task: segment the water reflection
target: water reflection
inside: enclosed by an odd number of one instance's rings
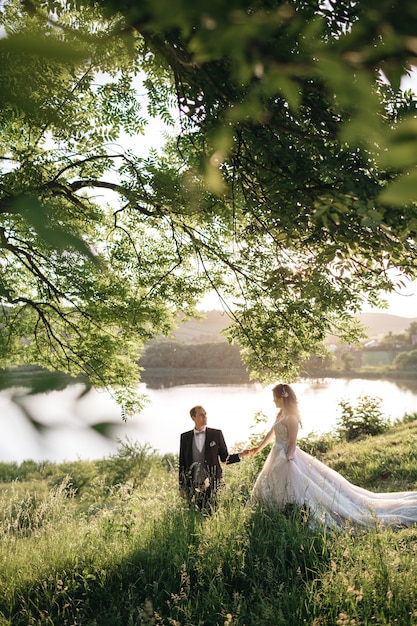
[[[367,384],[374,384],[372,383],[393,385],[405,391],[410,391],[417,394],[417,379],[412,378],[406,379],[390,379],[373,376],[368,378],[361,377],[354,378],[350,377],[328,378],[324,377],[320,378],[306,378],[302,379],[302,382],[307,384],[312,388],[324,388],[329,387],[335,384],[335,382],[339,380],[344,381],[344,384],[349,384],[355,381],[360,381],[360,385]]]
[[[223,385],[227,384],[236,385],[244,385],[250,383],[249,377],[246,373],[239,370],[226,370],[212,371],[209,375],[205,370],[183,369],[180,374],[176,372],[166,374],[166,370],[161,370],[161,374],[145,372],[142,373],[142,380],[148,389],[161,389],[191,385]]]

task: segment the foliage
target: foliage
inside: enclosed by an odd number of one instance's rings
[[[392,287],[387,268],[392,265],[414,274],[416,212],[413,204],[402,207],[409,217],[392,210],[392,202],[403,204],[411,185],[403,181],[403,192],[389,194],[389,185],[403,165],[407,180],[413,176],[414,150],[400,165],[395,155],[405,153],[414,123],[415,102],[410,94],[400,97],[399,80],[414,57],[399,43],[416,18],[411,3],[406,3],[400,19],[389,3],[336,3],[328,10],[321,5],[301,2],[252,4],[236,1],[231,6],[215,5],[208,10],[199,3],[188,8],[182,3],[157,2],[133,9],[128,0],[117,7],[143,36],[158,63],[167,64],[173,74],[182,130],[176,144],[194,175],[203,172],[206,184],[233,216],[233,247],[222,245],[222,259],[237,280],[225,280],[224,293],[229,286],[238,305],[230,335],[247,348],[242,352],[255,376],[276,377],[278,371],[294,375],[294,364],[316,351],[326,332],[333,329],[347,339],[359,336],[348,324],[349,312],[358,310],[362,291],[375,303],[378,289]],[[162,105],[155,85],[150,98]],[[390,82],[384,84],[378,72],[383,68]],[[106,4],[112,14],[117,5],[109,0]],[[204,267],[210,272],[212,256]],[[200,245],[202,263],[205,249]]]
[[[100,493],[105,498],[111,495],[115,488],[120,488],[127,492],[132,492],[141,487],[145,479],[156,462],[156,452],[147,444],[141,444],[128,438],[124,441],[119,441],[119,446],[117,452],[105,458],[94,461],[81,461],[64,462],[54,467],[48,478],[49,484],[55,487],[65,482],[68,486],[70,492],[82,497],[86,502],[93,492]],[[168,459],[164,465],[169,465]]]
[[[404,423],[408,423],[417,421],[417,413],[415,412],[413,413],[406,413],[403,417],[401,421]]]
[[[68,485],[68,493],[79,495],[89,491],[97,476],[98,461],[79,460],[77,461],[66,461],[56,466],[54,472],[50,474],[49,481],[50,486],[55,488],[59,485],[64,484]]]
[[[299,438],[297,444],[302,450],[313,456],[320,457],[334,448],[340,441],[340,440],[336,433],[328,433],[318,434],[313,432],[308,434],[308,436],[303,438]]]
[[[347,400],[342,400],[338,403],[341,408],[341,414],[338,420],[336,431],[339,436],[347,441],[351,441],[366,436],[374,436],[386,431],[389,425],[381,410],[381,399],[363,395],[358,398],[356,406],[352,406]]]
[[[136,490],[143,482],[150,471],[152,466],[155,462],[156,453],[147,443],[143,445],[128,439],[124,441],[119,441],[119,447],[116,453],[99,462],[100,473],[106,486],[111,487],[119,485],[127,485],[131,491]]]
[[[18,2],[10,1],[1,8],[1,23],[8,35],[0,41],[0,53],[3,59],[0,79],[3,102],[0,130],[2,137],[0,213],[1,310],[0,339],[2,347],[0,365],[37,364],[49,370],[66,372],[74,376],[81,374],[96,386],[109,386],[118,399],[118,390],[126,388],[128,392],[122,398],[126,412],[135,410],[132,394],[140,377],[136,362],[143,344],[157,334],[165,334],[173,325],[177,308],[186,311],[194,305],[202,281],[189,279],[188,255],[184,245],[173,237],[170,222],[161,210],[150,211],[142,180],[146,169],[152,178],[155,167],[152,160],[144,161],[124,151],[118,152],[114,143],[121,131],[142,133],[143,121],[130,77],[138,69],[136,58],[140,51],[140,42],[133,36],[116,36],[118,20],[105,20],[93,9],[77,14],[69,7],[59,12],[60,27],[56,27],[42,16],[24,11]],[[105,189],[119,194],[117,202],[94,198]],[[163,194],[162,171],[157,171],[161,200]],[[128,205],[122,212],[119,208],[127,199]],[[87,36],[91,29],[98,30],[92,37]]]
[[[392,364],[393,368],[399,370],[410,370],[417,371],[417,350],[412,350],[407,352],[401,352],[397,354]]]
[[[344,370],[348,372],[352,369],[355,359],[354,355],[351,352],[347,351],[341,354],[341,360],[343,367]]]
[[[30,480],[45,479],[55,470],[53,464],[47,461],[43,462],[38,462],[28,459],[23,461],[19,464],[16,462],[6,463],[8,462],[0,462],[0,482],[8,482],[17,481],[22,482]]]
[[[205,290],[217,289],[232,319],[228,338],[238,342],[251,375],[267,380],[297,376],[298,366],[312,354],[323,355],[323,338],[331,331],[350,343],[362,334],[350,317],[361,308],[364,296],[372,304],[380,303],[379,291],[392,289],[391,268],[415,277],[417,224],[415,172],[416,101],[412,93],[400,93],[400,80],[414,62],[413,40],[417,18],[412,0],[397,4],[383,1],[317,3],[294,1],[212,3],[173,1],[61,0],[6,0],[0,17],[7,36],[0,41],[1,71],[0,75],[2,152],[1,158],[0,235],[2,325],[0,332],[3,366],[31,363],[76,376],[83,373],[94,385],[135,389],[140,376],[136,363],[145,342],[172,329],[181,310],[189,316]],[[180,129],[163,154],[142,155],[113,146],[122,132],[140,136],[145,121],[130,80],[141,72],[148,103],[147,113],[172,124],[175,107]],[[105,190],[112,194],[104,203],[96,197]],[[135,410],[131,394],[126,395],[126,408]]]
[[[232,345],[225,343],[203,343],[194,345],[169,342],[153,343],[147,346],[138,364],[145,370],[152,368],[187,368],[193,364],[198,363],[198,368],[245,369],[240,356],[240,349],[238,345]]]

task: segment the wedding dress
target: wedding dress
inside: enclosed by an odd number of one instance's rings
[[[378,525],[398,527],[417,524],[417,492],[405,492],[375,493],[352,484],[337,472],[297,447],[292,462],[286,459],[286,450],[288,443],[288,433],[286,425],[281,420],[274,423],[275,442],[253,487],[251,501],[275,504],[281,507],[288,503],[294,503],[300,506],[307,505],[313,522],[323,523],[329,527],[342,528],[348,524],[368,527]]]

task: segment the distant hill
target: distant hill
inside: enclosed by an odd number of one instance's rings
[[[226,341],[225,337],[220,332],[229,325],[229,319],[225,313],[221,311],[214,310],[202,313],[204,319],[198,320],[193,319],[186,322],[180,323],[178,329],[173,332],[172,338],[179,342],[192,344],[197,343],[209,343]],[[412,322],[417,322],[417,317],[413,318],[405,318],[384,313],[363,313],[358,316],[361,322],[367,330],[367,333],[370,339],[376,338],[380,338],[390,332],[395,333],[402,333],[409,327]]]
[[[177,330],[174,331],[172,335],[175,340],[184,343],[203,343],[226,342],[225,338],[221,333],[229,324],[229,318],[224,312],[216,310],[202,312],[203,319],[199,320],[193,319],[186,322],[181,322]]]
[[[394,333],[403,333],[413,322],[417,322],[417,317],[411,318],[406,318],[384,313],[363,313],[358,316],[361,322],[367,330],[368,336],[371,338],[380,338],[390,332]]]

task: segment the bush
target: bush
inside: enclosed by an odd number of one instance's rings
[[[10,482],[16,480],[18,476],[18,464],[15,462],[8,462],[10,463],[0,462],[0,481],[5,483]]]
[[[119,441],[120,446],[117,452],[106,459],[99,462],[100,473],[103,478],[105,484],[109,487],[113,487],[117,485],[128,485],[132,491],[136,489],[148,475],[157,457],[156,451],[147,444],[142,445],[136,442],[131,442],[128,437],[125,442]]]
[[[304,451],[311,455],[316,456],[327,453],[338,443],[338,439],[337,435],[333,433],[329,433],[319,434],[312,432],[306,438],[302,438],[298,440],[298,446]]]
[[[402,352],[398,353],[393,361],[392,365],[393,365],[394,369],[399,370],[404,370],[417,371],[417,350],[411,350],[413,351]]]
[[[355,408],[346,400],[340,400],[339,405],[342,409],[342,413],[337,423],[336,433],[342,439],[349,442],[365,436],[374,436],[382,433],[389,428],[389,421],[385,419],[381,410],[381,404],[382,400],[379,398],[373,398],[366,395],[359,397]]]
[[[38,462],[29,459],[23,461],[19,464],[15,462],[11,462],[7,463],[3,462],[0,463],[0,482],[24,481],[37,480],[42,479],[51,475],[55,472],[55,466],[53,463],[46,461]]]
[[[67,483],[69,492],[79,495],[89,489],[94,482],[98,474],[98,462],[94,461],[87,461],[79,460],[61,463],[49,480],[49,484],[52,486],[57,486],[65,482]]]

